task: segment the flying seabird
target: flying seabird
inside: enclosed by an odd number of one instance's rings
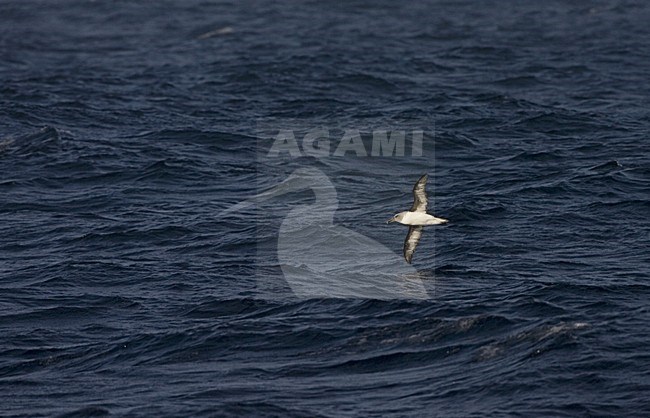
[[[397,222],[410,227],[404,243],[403,253],[406,261],[410,264],[414,253],[422,234],[423,226],[442,224],[449,222],[446,219],[438,218],[427,213],[427,205],[428,201],[425,187],[428,177],[425,173],[416,183],[413,189],[414,201],[413,205],[409,211],[400,212],[386,222],[388,223]]]

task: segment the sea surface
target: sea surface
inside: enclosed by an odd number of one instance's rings
[[[548,1],[238,1],[4,0],[0,2],[0,417],[182,416],[187,417],[413,417],[650,416],[650,3],[638,0]],[[428,172],[429,210],[450,223],[426,228],[410,266],[401,256],[407,227],[385,221],[411,206],[413,183]],[[371,146],[381,131],[406,133],[404,153],[372,155]],[[309,154],[304,136],[317,129],[331,142],[317,141]],[[422,153],[412,142],[422,133]]]

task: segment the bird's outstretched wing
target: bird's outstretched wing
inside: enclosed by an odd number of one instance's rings
[[[422,234],[423,226],[410,226],[409,230],[404,243],[404,247],[403,251],[406,262],[410,264],[414,253],[419,241]]]
[[[417,181],[413,189],[414,199],[413,207],[409,210],[412,212],[417,212],[426,213],[427,209],[427,205],[428,201],[426,191],[426,184],[428,177],[427,173]]]

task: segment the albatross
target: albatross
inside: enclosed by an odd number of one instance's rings
[[[421,237],[424,226],[448,223],[448,219],[438,218],[427,213],[427,207],[428,201],[426,191],[426,183],[429,175],[424,174],[416,183],[413,189],[414,201],[413,205],[409,211],[405,211],[398,213],[386,222],[388,223],[397,222],[410,227],[404,243],[403,254],[407,263],[411,264],[413,255]]]

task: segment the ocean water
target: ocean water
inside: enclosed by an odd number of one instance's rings
[[[650,5],[642,1],[427,1],[405,4],[389,1],[305,2],[213,1],[4,0],[0,8],[0,416],[267,416],[271,417],[408,416],[650,416],[650,82]],[[406,227],[384,222],[411,205],[413,183],[428,172],[429,210],[451,222],[425,230],[410,267],[401,256]],[[362,156],[360,150],[334,155],[347,134],[359,130],[364,151],[371,155],[372,133],[405,131],[405,155]],[[304,155],[304,134],[326,128],[332,149],[319,156]],[[283,129],[296,135],[300,155],[269,153]],[[423,133],[421,156],[413,148],[417,131]]]

